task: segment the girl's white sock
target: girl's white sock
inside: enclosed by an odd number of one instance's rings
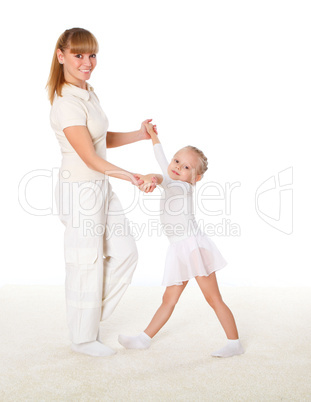
[[[116,353],[115,351],[101,343],[97,341],[94,341],[85,343],[77,344],[72,343],[72,350],[76,352],[81,353],[92,356],[105,357],[113,355]]]
[[[150,347],[151,343],[151,338],[144,332],[143,332],[136,336],[131,336],[119,335],[118,340],[121,345],[128,349],[147,349]]]
[[[244,350],[241,344],[239,339],[235,339],[237,340],[228,340],[227,345],[221,349],[211,354],[214,357],[231,357],[235,355],[239,355],[244,353]]]

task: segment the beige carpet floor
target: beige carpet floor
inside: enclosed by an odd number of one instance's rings
[[[118,353],[110,358],[94,358],[77,354],[71,351],[66,328],[63,287],[37,286],[5,286],[0,289],[0,401],[7,401],[311,401],[311,288],[273,288],[221,287],[223,297],[234,313],[242,340],[247,352],[243,355],[227,359],[212,358],[209,353],[225,344],[225,337],[216,318],[197,287],[190,287],[185,290],[171,319],[155,339],[150,349],[143,351],[127,351],[117,343],[118,333],[135,334],[144,329],[160,301],[163,289],[159,287],[130,287],[114,314],[102,326],[104,343],[116,349]]]

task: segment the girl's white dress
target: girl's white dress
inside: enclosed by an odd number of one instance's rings
[[[187,281],[196,276],[207,276],[216,271],[224,267],[227,263],[212,240],[204,233],[199,229],[193,213],[193,186],[186,182],[171,179],[168,174],[167,170],[169,165],[162,148],[161,144],[155,144],[154,149],[155,155],[163,173],[163,182],[160,184],[164,191],[161,199],[160,212],[161,221],[164,232],[167,236],[170,242],[166,258],[164,274],[162,285],[168,286],[177,285],[182,285],[182,281]]]

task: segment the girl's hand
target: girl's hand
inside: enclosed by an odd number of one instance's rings
[[[157,131],[156,126],[152,125],[149,121],[149,123],[144,123],[146,129],[152,140],[153,145],[154,145],[161,142],[159,140]]]
[[[138,188],[142,191],[146,193],[153,192],[156,187],[158,183],[158,181],[157,177],[151,174],[147,175],[134,175],[138,182]]]
[[[153,176],[151,179],[151,181],[144,183],[140,186],[139,185],[140,190],[145,192],[146,193],[153,192],[157,185],[158,184],[158,180],[156,176]]]
[[[156,134],[158,134],[156,125],[154,125],[150,124],[151,120],[152,122],[152,119],[148,119],[144,121],[143,121],[141,125],[141,127],[139,131],[139,136],[140,134],[141,139],[150,139],[151,137],[149,133],[148,132],[146,125],[148,125],[149,123],[152,127],[153,125],[153,130],[154,130]]]

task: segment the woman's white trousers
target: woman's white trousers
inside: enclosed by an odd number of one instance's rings
[[[55,191],[59,217],[65,226],[64,243],[64,248],[66,268],[66,296],[67,318],[71,341],[77,344],[96,340],[98,334],[100,321],[109,317],[117,305],[130,283],[137,263],[137,250],[135,242],[129,231],[129,224],[124,214],[119,200],[112,190],[108,180],[73,183],[59,181]]]

